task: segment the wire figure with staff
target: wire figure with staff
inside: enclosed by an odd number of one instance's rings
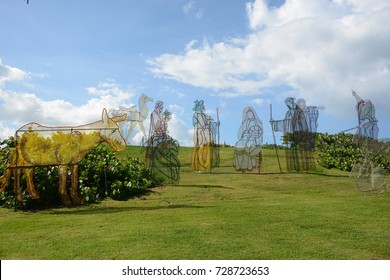
[[[279,131],[283,132],[283,141],[285,145],[285,151],[287,167],[287,171],[315,170],[314,158],[313,155],[314,149],[312,141],[313,137],[311,132],[310,132],[306,117],[305,112],[296,102],[295,98],[290,97],[284,100],[288,109],[283,120],[273,120],[271,115],[270,123],[272,127],[273,133]]]
[[[385,169],[374,162],[374,157],[383,154],[389,154],[389,141],[378,141],[378,135],[379,129],[377,125],[378,121],[375,116],[375,108],[372,102],[368,99],[364,100],[354,91],[351,92],[357,102],[355,106],[358,117],[358,125],[355,127],[345,131],[356,129],[355,135],[353,137],[353,142],[362,152],[363,158],[357,160],[351,171],[351,177],[355,179],[358,187],[361,191],[370,191],[382,189],[386,185],[385,180]]]
[[[219,122],[214,122],[212,118],[205,113],[205,108],[203,100],[195,100],[193,109],[194,113],[192,119],[194,127],[194,134],[193,138],[194,144],[194,149],[192,157],[191,167],[195,170],[199,172],[208,170],[211,172],[212,167],[217,165],[217,159],[215,146],[217,130],[220,124]]]

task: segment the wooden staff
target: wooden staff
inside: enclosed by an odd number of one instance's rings
[[[270,104],[270,122],[272,130],[273,137],[275,149],[276,154],[279,168],[280,172],[281,174],[282,172],[282,171],[279,157],[278,152],[276,141],[274,130],[273,124],[272,111],[272,104]]]
[[[218,138],[217,155],[217,165],[219,168],[220,160],[220,126],[219,113],[219,109],[217,106],[216,110],[217,114],[217,124],[218,128],[217,132],[218,134]]]

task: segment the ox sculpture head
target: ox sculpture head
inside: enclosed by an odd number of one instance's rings
[[[117,123],[125,120],[126,118],[126,114],[120,115],[122,116],[117,116],[110,118],[107,113],[106,109],[103,109],[102,116],[102,129],[100,133],[101,136],[103,140],[109,144],[113,150],[117,151],[121,151],[125,149],[126,147],[126,142],[120,131],[119,127]]]

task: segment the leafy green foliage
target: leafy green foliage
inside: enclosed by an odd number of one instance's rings
[[[148,189],[160,183],[147,168],[146,166],[137,159],[128,158],[118,159],[115,153],[107,145],[101,144],[94,149],[80,162],[79,169],[79,195],[87,203],[94,203],[101,199],[109,197],[119,200],[125,200],[131,197],[141,195],[146,193]],[[25,209],[54,207],[61,205],[61,200],[58,194],[58,170],[57,166],[44,166],[34,168],[34,181],[35,187],[40,195],[39,200],[32,200],[29,196],[25,189],[26,184],[24,176],[21,176],[21,185],[23,190],[24,202],[16,204],[19,207]],[[12,137],[0,142],[0,175],[2,175],[6,166],[10,159],[14,146],[14,142]],[[13,191],[13,186],[14,180],[12,175],[4,193],[0,193],[0,205],[11,207],[15,206],[15,199]],[[68,176],[67,186],[70,186],[70,176]]]
[[[390,172],[390,156],[385,154],[377,154],[373,156],[372,161],[376,163],[377,163],[377,165],[383,168],[388,172]]]
[[[333,135],[325,133],[316,133],[316,152],[319,159],[319,164],[326,168],[336,168],[341,170],[350,171],[355,164],[361,162],[365,159],[369,159],[374,165],[382,167],[388,172],[390,172],[390,154],[388,153],[389,143],[384,143],[374,140],[370,141],[370,146],[364,145],[359,145],[359,141],[354,140],[354,135],[341,133]],[[375,142],[375,150],[372,142]]]
[[[361,150],[353,144],[352,139],[353,135],[343,133],[332,135],[325,133],[317,133],[316,138],[316,151],[319,158],[319,164],[326,168],[336,168],[341,170],[350,171],[355,162],[363,157]]]
[[[98,198],[110,197],[114,199],[125,200],[132,196],[143,194],[149,188],[159,183],[152,173],[148,170],[146,166],[137,159],[128,158],[121,160],[115,157],[115,153],[104,145],[99,145],[93,152],[89,153],[85,159],[80,164],[80,190],[81,194],[86,201],[94,201]]]

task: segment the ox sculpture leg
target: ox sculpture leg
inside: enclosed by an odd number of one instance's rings
[[[71,185],[70,196],[73,204],[76,205],[82,205],[84,204],[84,200],[83,199],[79,197],[78,193],[79,173],[79,166],[77,163],[76,165],[72,165],[70,166],[71,174]]]
[[[14,168],[14,192],[16,196],[17,201],[22,202],[24,201],[23,196],[21,189],[20,183],[21,171],[23,171],[19,168]]]
[[[61,197],[63,205],[67,207],[71,207],[72,203],[75,205],[80,205],[84,204],[84,202],[78,195],[78,165],[72,165],[70,166],[71,174],[71,182],[70,197],[68,194],[66,185],[68,172],[68,165],[59,165],[58,167],[59,181],[59,194]]]
[[[0,188],[3,193],[8,185],[12,174],[14,177],[14,192],[16,196],[16,199],[20,202],[24,202],[23,195],[21,188],[21,175],[22,169],[25,176],[27,187],[27,191],[32,199],[39,199],[39,195],[35,188],[33,181],[34,168],[23,168],[7,167],[4,171],[4,175],[0,177]]]
[[[24,167],[23,172],[25,176],[27,188],[27,191],[32,199],[39,199],[40,196],[39,195],[35,188],[33,180],[34,170],[34,168],[25,168]],[[20,187],[19,188],[20,190]]]
[[[67,207],[71,207],[72,204],[67,192],[66,183],[68,170],[68,166],[66,165],[59,165],[58,167],[59,187],[59,195],[61,196],[62,204]]]
[[[4,192],[6,187],[9,185],[9,182],[12,175],[14,176],[14,192],[16,196],[16,198],[19,202],[23,202],[23,197],[20,186],[20,174],[21,170],[14,167],[7,166],[4,171],[4,173],[0,178],[0,188],[2,192]]]
[[[10,178],[11,178],[12,172],[15,170],[8,167],[6,167],[4,171],[4,173],[0,178],[0,188],[1,192],[4,192],[6,187],[8,186]]]

